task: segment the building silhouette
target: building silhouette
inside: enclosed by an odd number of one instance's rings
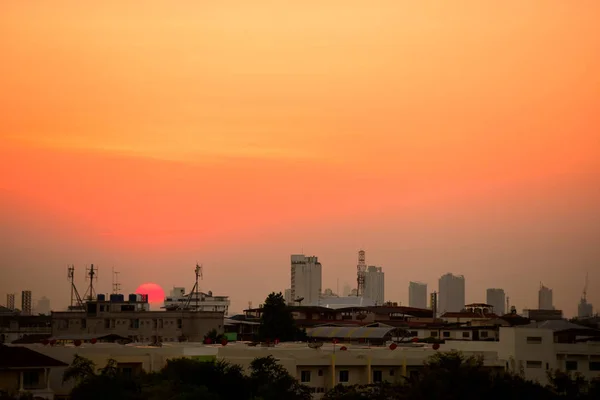
[[[486,303],[492,306],[496,315],[503,315],[507,313],[506,306],[506,297],[505,293],[503,289],[495,288],[488,288],[486,294]]]
[[[553,301],[553,291],[547,287],[541,284],[538,294],[538,310],[554,310]]]
[[[419,282],[415,282],[411,281],[409,284],[409,307],[425,309],[427,308],[427,284]]]
[[[292,301],[296,301],[301,298],[303,304],[318,304],[322,289],[322,266],[317,256],[308,256],[303,255],[291,255],[291,281],[290,292]]]
[[[438,312],[442,315],[447,312],[460,312],[464,307],[466,302],[465,299],[465,278],[461,275],[455,275],[448,273],[439,278],[438,303]]]
[[[376,305],[383,305],[385,301],[384,292],[384,273],[381,267],[372,266],[368,266],[365,276],[365,292],[364,297],[365,297],[374,301]]]

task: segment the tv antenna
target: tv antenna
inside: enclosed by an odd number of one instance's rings
[[[119,282],[119,274],[120,272],[114,270],[114,266],[112,269],[112,293],[115,294],[119,294],[121,290],[121,285]]]
[[[83,303],[78,291],[74,282],[74,275],[75,277],[74,270],[75,270],[74,265],[70,265],[69,267],[68,265],[68,279],[70,283],[71,289],[70,304],[70,308],[74,308],[75,306],[79,307],[83,307]]]
[[[98,268],[94,268],[94,264],[91,264],[89,268],[86,268],[86,278],[89,282],[89,284],[85,294],[84,297],[87,301],[91,301],[96,297],[96,293],[94,287],[94,281],[98,282],[97,281],[97,276]]]

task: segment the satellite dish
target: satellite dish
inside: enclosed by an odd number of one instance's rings
[[[301,304],[301,303],[304,299],[304,297],[300,297],[296,299],[295,298],[295,302],[297,302]]]

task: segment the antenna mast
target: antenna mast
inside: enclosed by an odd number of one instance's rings
[[[587,302],[587,293],[588,283],[589,277],[587,272],[586,274],[585,283],[583,293],[583,301],[586,302]]]
[[[112,290],[113,294],[119,294],[121,290],[121,284],[120,284],[118,279],[119,275],[119,272],[114,270],[114,266],[112,269]]]
[[[93,263],[89,268],[86,268],[86,279],[89,280],[89,285],[86,292],[84,296],[86,300],[91,301],[96,297],[96,293],[94,287],[94,281],[97,281],[97,273],[98,269],[94,267]]]
[[[359,297],[364,296],[365,286],[366,264],[365,250],[360,250],[358,253],[357,277],[357,296]]]
[[[183,309],[188,309],[192,299],[192,295],[195,295],[195,302],[196,312],[199,308],[199,299],[200,295],[199,290],[199,280],[203,279],[203,265],[196,263],[195,274],[195,283],[193,288],[189,295],[186,303]]]
[[[78,291],[74,282],[74,269],[75,271],[74,265],[70,265],[69,267],[68,265],[68,279],[70,283],[71,289],[70,304],[70,308],[74,308],[75,304],[73,303],[76,302],[76,307],[83,307],[83,303]]]

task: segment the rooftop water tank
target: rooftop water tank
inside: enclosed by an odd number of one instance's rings
[[[129,294],[129,302],[136,302],[137,300],[137,295],[135,294]]]
[[[110,298],[109,296],[110,302],[118,302],[119,300],[119,295],[115,294],[110,294]]]
[[[97,296],[97,300],[102,302],[106,300],[105,294],[98,294]]]
[[[123,294],[119,294],[117,295],[118,297],[118,301],[120,302],[124,302],[125,300],[125,298]]]

